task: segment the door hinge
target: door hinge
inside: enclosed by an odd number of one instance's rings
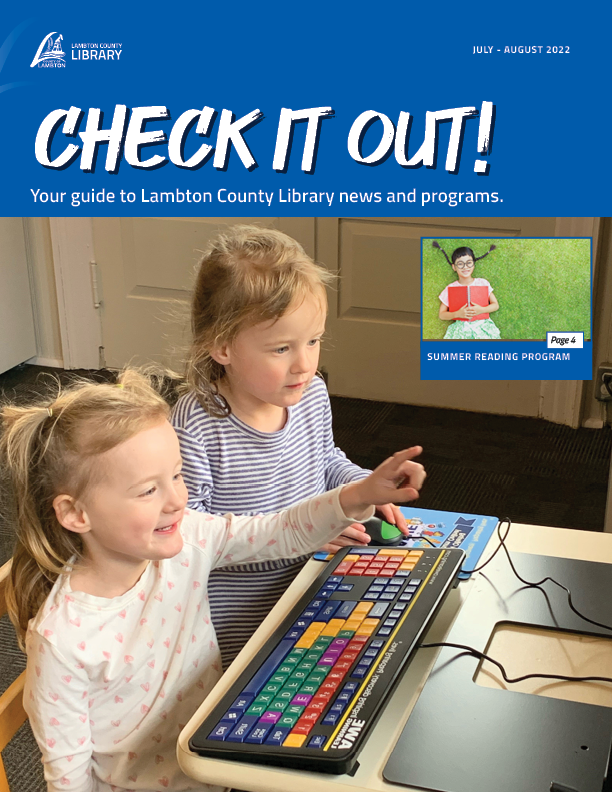
[[[94,261],[90,261],[90,265],[91,279],[93,300],[94,308],[98,310],[101,306],[102,302],[99,295],[98,270],[97,263]]]

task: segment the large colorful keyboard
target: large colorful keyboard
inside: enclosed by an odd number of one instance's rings
[[[412,652],[455,580],[466,553],[460,550],[380,548],[344,548],[329,563],[273,635],[264,650],[249,665],[191,738],[190,748],[200,754],[225,759],[288,766],[332,773],[349,772],[356,762],[356,756]]]

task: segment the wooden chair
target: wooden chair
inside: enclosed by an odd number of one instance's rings
[[[25,671],[20,675],[0,697],[0,754],[27,718],[23,705],[23,692],[25,681]],[[10,570],[10,561],[0,567],[0,617],[7,612],[5,597],[5,586]],[[9,792],[9,787],[1,756],[0,757],[0,792]]]

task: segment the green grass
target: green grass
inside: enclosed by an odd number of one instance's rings
[[[477,257],[486,252],[493,242],[498,248],[476,264],[472,277],[486,278],[493,288],[501,309],[490,316],[500,330],[502,339],[545,339],[548,331],[584,332],[585,341],[591,336],[590,239],[543,239],[439,238],[438,242],[451,259],[454,248],[466,246],[473,249]],[[457,278],[441,251],[433,248],[431,239],[423,239],[423,339],[442,339],[449,325],[438,318],[440,303],[438,295],[447,285]]]

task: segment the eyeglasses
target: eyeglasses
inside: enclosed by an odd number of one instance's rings
[[[473,261],[471,262],[465,262],[463,263],[455,262],[454,266],[458,269],[462,270],[467,269],[474,267],[474,263]]]

